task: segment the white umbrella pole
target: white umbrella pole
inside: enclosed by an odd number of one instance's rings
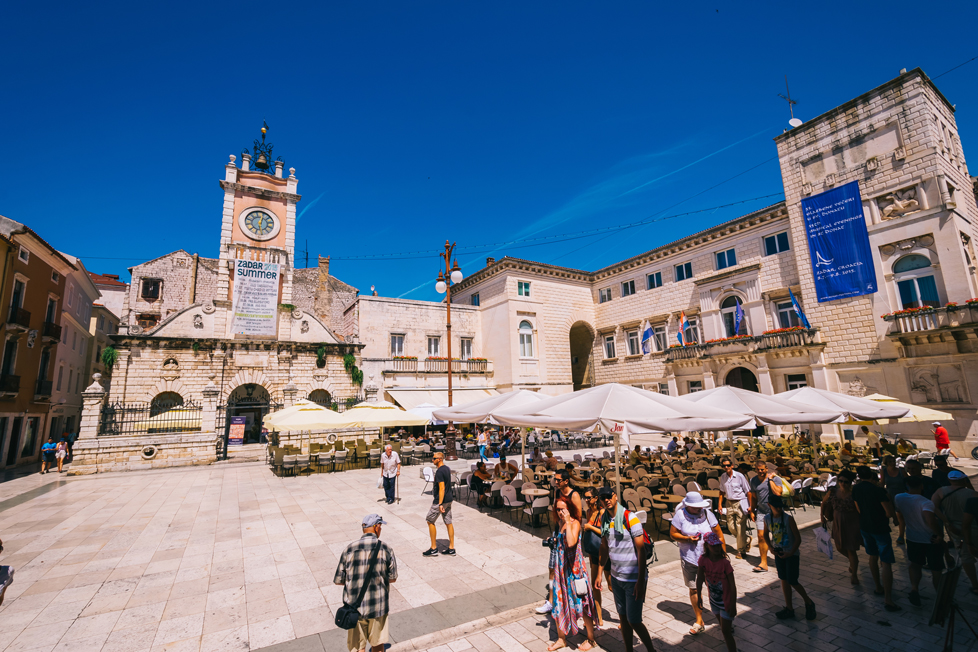
[[[529,429],[525,429],[520,426],[519,430],[521,438],[521,473],[525,478],[525,453],[526,433]]]
[[[616,494],[620,497],[621,492],[620,485],[621,487],[620,475],[622,471],[620,463],[620,435],[616,432],[614,435],[615,453],[616,467]]]

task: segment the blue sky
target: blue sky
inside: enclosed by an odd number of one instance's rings
[[[928,6],[916,3],[713,3],[662,5],[648,2],[344,3],[75,3],[10,5],[0,26],[4,49],[0,108],[6,163],[0,188],[0,213],[30,225],[57,247],[82,258],[90,270],[127,276],[126,268],[178,248],[216,257],[221,217],[223,164],[254,140],[264,118],[277,155],[296,168],[301,195],[296,248],[332,257],[331,273],[367,293],[373,284],[382,295],[435,300],[436,254],[446,239],[457,240],[464,273],[482,268],[486,255],[508,255],[592,270],[779,200],[782,188],[773,139],[787,125],[788,109],[781,98],[787,73],[799,118],[811,118],[895,76],[901,68],[922,67],[932,78],[977,55],[978,47],[955,28],[978,23],[978,2],[951,3],[927,20]],[[971,153],[978,124],[978,60],[936,80],[953,104],[966,152]],[[652,218],[669,218],[640,227],[570,239],[559,237]],[[358,258],[400,252],[424,252],[381,259]]]

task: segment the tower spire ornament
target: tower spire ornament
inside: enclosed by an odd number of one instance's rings
[[[269,130],[267,122],[263,120],[263,126],[261,129],[261,140],[255,139],[253,145],[253,153],[252,158],[256,169],[267,174],[271,174],[274,169],[274,163],[272,158],[273,144],[270,142],[266,142],[266,135]],[[281,157],[277,157],[275,161],[282,161]],[[247,147],[243,150],[247,154]]]

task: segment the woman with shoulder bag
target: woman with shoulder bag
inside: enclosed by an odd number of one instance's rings
[[[590,576],[592,583],[592,590],[595,603],[597,628],[604,627],[601,590],[597,586],[602,571],[605,575],[605,585],[611,587],[610,568],[610,559],[602,569],[599,562],[602,533],[602,519],[605,511],[599,500],[595,489],[590,487],[584,491],[584,500],[588,510],[588,518],[583,527],[582,536],[582,545],[590,563]]]
[[[699,572],[699,562],[704,552],[704,537],[713,531],[719,538],[724,553],[726,549],[721,528],[717,519],[710,509],[712,503],[698,492],[688,492],[685,498],[676,510],[671,523],[670,532],[671,538],[679,543],[683,580],[689,590],[690,602],[694,612],[695,624],[688,632],[693,636],[706,630],[697,589],[697,579]]]
[[[579,514],[572,514],[573,503],[565,498],[559,497],[555,504],[560,526],[555,543],[557,555],[553,584],[554,588],[552,613],[558,632],[558,639],[548,647],[548,651],[552,652],[566,646],[566,635],[580,632],[577,622],[578,618],[583,618],[588,639],[577,648],[583,652],[596,647],[593,622],[595,615],[595,605],[589,576],[582,545],[578,545],[581,538],[582,528]]]

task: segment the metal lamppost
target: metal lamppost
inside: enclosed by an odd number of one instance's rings
[[[436,284],[436,290],[440,293],[446,293],[447,335],[447,375],[448,407],[452,407],[453,402],[452,385],[452,344],[451,321],[451,287],[462,281],[463,276],[456,259],[452,265],[452,254],[456,245],[446,240],[444,252],[439,255],[444,259],[445,267],[444,271],[439,271]],[[455,437],[456,433],[453,422],[449,421],[446,432],[445,460],[457,460]]]

